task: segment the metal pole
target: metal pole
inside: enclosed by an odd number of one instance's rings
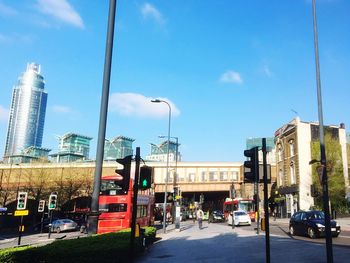
[[[133,201],[132,208],[132,218],[130,244],[130,254],[131,262],[133,262],[134,256],[134,244],[136,225],[137,207],[138,187],[139,183],[140,163],[140,147],[136,147],[135,164],[135,175],[133,187],[133,198],[132,203]]]
[[[104,149],[104,142],[106,130],[106,125],[108,105],[109,96],[110,78],[112,58],[113,45],[114,31],[115,17],[116,7],[116,0],[110,0],[109,11],[108,24],[105,57],[102,92],[100,112],[100,116],[98,138],[96,157],[96,165],[94,179],[94,185],[91,204],[91,213],[88,219],[88,230],[89,234],[97,234],[98,207],[98,202],[101,180],[102,169]]]
[[[267,170],[266,151],[266,138],[263,138],[262,141],[263,164],[263,171],[264,191],[264,199],[265,219],[265,236],[266,256],[266,263],[270,263],[270,240],[269,223],[269,219],[268,200],[268,190],[267,179],[268,181],[267,174]]]
[[[162,102],[167,104],[169,108],[169,116],[168,129],[168,133],[167,156],[166,172],[165,185],[164,198],[163,217],[163,232],[166,233],[166,214],[167,196],[167,186],[169,175],[169,151],[170,137],[171,119],[171,108],[170,104],[166,101],[158,99],[155,99],[150,101],[156,103],[160,103]]]
[[[256,146],[254,151],[256,163],[253,165],[255,165],[256,177],[256,215],[257,233],[259,236],[260,227],[259,222],[260,224],[260,203],[259,186],[260,179],[259,170],[259,159],[258,146],[257,148]]]
[[[180,230],[180,219],[181,207],[180,202],[177,201],[176,196],[175,197],[175,211],[174,215],[175,219],[175,229]],[[179,186],[177,186],[177,171],[178,153],[178,137],[174,137],[176,140],[176,147],[175,164],[175,168],[174,185],[174,194],[175,192],[175,187],[177,187],[177,193],[179,196]],[[177,207],[180,206],[180,209]],[[177,212],[178,212],[180,213],[178,214]],[[180,200],[181,202],[181,199]]]
[[[170,137],[171,119],[171,107],[169,103],[165,101],[161,101],[167,104],[169,108],[169,112],[168,129],[168,136],[167,155],[166,173],[165,184],[165,188],[164,203],[163,222],[163,232],[166,233],[166,215],[167,197],[167,186],[169,175],[169,151]]]
[[[323,119],[322,100],[321,90],[320,69],[319,63],[318,40],[317,26],[316,11],[316,0],[313,0],[312,4],[313,18],[314,43],[315,53],[316,74],[317,90],[318,108],[319,126],[320,148],[321,165],[323,166],[322,177],[322,181],[323,201],[323,205],[325,217],[325,224],[326,242],[327,262],[332,263],[333,261],[332,241],[331,230],[330,216],[329,207],[328,184],[327,172],[326,165],[326,155],[324,139],[324,130]]]
[[[21,241],[22,232],[23,224],[23,216],[21,216],[20,224],[19,229],[18,243],[18,247],[20,245]]]

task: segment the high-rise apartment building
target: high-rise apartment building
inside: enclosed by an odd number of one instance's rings
[[[89,160],[90,140],[91,142],[92,138],[87,136],[75,133],[69,132],[59,137],[59,149],[58,153],[51,154],[52,160],[54,162],[65,162],[84,161]]]
[[[135,140],[134,139],[123,136],[118,136],[116,137],[108,140],[108,139],[105,140],[104,155],[104,160],[111,160],[115,161],[118,158],[123,158],[129,155],[133,155],[133,150],[132,145]]]
[[[165,141],[158,145],[156,145],[151,143],[151,154],[145,157],[145,160],[150,161],[152,161],[165,162],[167,159],[168,141]],[[179,161],[181,161],[181,154],[178,150],[179,145],[181,145],[175,142],[171,141],[169,141],[169,161],[172,162]]]
[[[41,147],[43,135],[47,100],[48,95],[45,89],[44,77],[40,73],[40,65],[35,63],[29,63],[25,72],[19,77],[17,85],[14,86],[10,111],[9,121],[4,156],[4,161],[9,160],[9,156],[20,154],[27,148],[31,146],[37,147]]]

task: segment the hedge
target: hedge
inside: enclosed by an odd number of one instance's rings
[[[130,257],[129,253],[130,247],[130,229],[112,233],[91,236],[82,238],[66,240],[58,240],[47,245],[38,247],[30,246],[6,249],[0,250],[0,262],[12,263],[39,262],[45,263],[72,262],[113,262],[117,263],[130,262]],[[156,228],[152,227],[145,227],[144,236],[146,239],[146,244],[152,243],[155,239]],[[142,238],[135,238],[134,253],[137,256],[141,254],[144,250]]]

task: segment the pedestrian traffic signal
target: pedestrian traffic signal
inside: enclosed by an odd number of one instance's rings
[[[49,201],[48,208],[49,210],[53,210],[56,209],[57,205],[57,194],[51,194],[49,197]]]
[[[244,170],[245,168],[244,175],[244,182],[247,183],[254,183],[258,181],[259,175],[259,168],[258,151],[258,147],[254,147],[249,150],[245,150],[244,153],[245,156],[251,159],[249,160],[244,162]]]
[[[128,155],[130,156],[127,156],[122,159],[117,159],[116,162],[124,166],[123,167],[122,169],[116,169],[115,172],[123,177],[123,179],[119,181],[117,181],[117,183],[122,189],[126,194],[129,189],[131,167],[132,155]]]
[[[18,193],[17,204],[17,210],[24,210],[26,209],[27,199],[28,193],[26,192],[20,192]]]
[[[38,208],[38,212],[44,212],[45,208],[45,200],[40,200],[39,203]]]
[[[148,166],[142,166],[140,170],[140,174],[139,187],[141,190],[145,190],[151,188],[153,173],[153,168]]]

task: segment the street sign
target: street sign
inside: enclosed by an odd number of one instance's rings
[[[16,210],[14,216],[27,216],[29,214],[29,210]]]

